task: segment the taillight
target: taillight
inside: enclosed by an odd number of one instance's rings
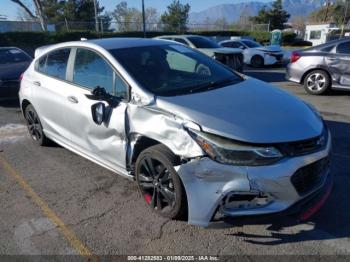
[[[291,63],[293,63],[299,60],[301,56],[299,52],[294,51],[293,53],[292,51],[291,59]]]
[[[22,73],[19,78],[20,83],[21,82],[23,78],[24,74],[25,73]]]

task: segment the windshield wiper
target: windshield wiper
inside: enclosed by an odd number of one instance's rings
[[[239,82],[239,80],[225,79],[227,80],[214,81],[193,87],[194,88],[189,89],[189,92],[192,93],[202,91],[206,91],[211,90],[225,86],[227,86],[227,85]]]

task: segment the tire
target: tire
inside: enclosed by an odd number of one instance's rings
[[[264,66],[264,61],[263,57],[262,57],[259,55],[254,55],[251,60],[251,66],[255,68],[260,68]]]
[[[308,73],[304,79],[304,87],[307,93],[314,95],[322,95],[327,93],[330,89],[331,85],[331,81],[329,76],[328,73],[322,70],[314,70],[309,73]]]
[[[136,179],[140,193],[150,208],[158,214],[169,219],[184,219],[187,214],[187,200],[185,190],[177,173],[173,167],[179,163],[178,159],[166,146],[159,144],[148,148],[141,152],[136,161],[135,170]]]
[[[43,131],[43,128],[38,115],[34,108],[30,103],[25,109],[24,114],[26,121],[28,130],[30,135],[34,142],[40,146],[45,146],[50,144],[50,140],[46,137]]]

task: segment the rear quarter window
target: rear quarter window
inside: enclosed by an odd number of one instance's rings
[[[52,51],[39,59],[36,64],[36,70],[41,73],[60,79],[65,80],[66,78],[66,74],[68,61],[71,49],[69,48],[64,48],[66,49],[61,49]]]

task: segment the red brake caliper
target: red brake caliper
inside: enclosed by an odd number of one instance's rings
[[[151,203],[152,197],[150,194],[145,194],[144,197],[145,201],[149,204]]]

